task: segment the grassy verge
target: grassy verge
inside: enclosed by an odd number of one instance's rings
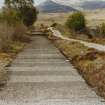
[[[77,69],[78,71],[83,77],[90,86],[95,90],[97,94],[105,98],[105,52],[101,52],[91,48],[89,48],[78,42],[74,42],[60,39],[55,37],[51,37],[51,34],[49,38],[49,39],[53,41],[53,42],[59,49],[73,64]]]
[[[8,74],[6,68],[8,66],[9,66],[18,53],[25,47],[25,45],[31,41],[29,36],[25,35],[26,30],[27,31],[25,27],[26,26],[24,26],[21,24],[20,24],[15,27],[8,26],[7,24],[0,24],[0,87],[3,83],[4,85],[8,79]]]
[[[16,55],[19,52],[23,49],[27,42],[29,43],[30,39],[30,37],[28,36],[26,36],[26,32],[29,30],[29,26],[33,25],[32,24],[36,19],[36,14],[37,16],[36,10],[37,9],[33,7],[33,3],[29,8],[29,5],[25,6],[23,2],[23,5],[21,6],[25,7],[21,13],[20,13],[19,9],[21,8],[14,6],[16,5],[12,1],[10,4],[11,6],[8,6],[8,3],[4,5],[6,7],[1,9],[3,10],[0,13],[0,85],[5,82],[8,78],[8,75],[6,70],[5,67],[10,65],[13,59]],[[29,13],[31,17],[27,16],[27,12]],[[19,4],[21,3],[17,2],[18,5],[21,5]],[[26,5],[28,3],[26,2],[25,2]],[[29,11],[26,10],[28,9]],[[24,20],[23,18],[24,16]],[[12,2],[12,5],[11,4]]]
[[[21,23],[17,23],[14,25],[9,25],[8,23],[4,22],[0,22],[0,87],[1,85],[1,84],[5,84],[5,83],[8,78],[8,74],[6,70],[6,66],[9,66],[14,58],[15,58],[16,54],[20,52],[24,47],[28,42],[29,44],[30,38],[30,37],[24,33],[28,32],[27,31],[27,27],[23,26],[25,25]]]
[[[3,52],[5,51],[0,51],[0,86],[4,85],[8,79],[8,74],[6,70],[7,69],[5,68],[11,64],[13,60],[20,51],[24,48],[27,43],[25,42],[21,42],[17,41],[19,42],[12,42],[9,46],[11,47],[7,50],[9,51]]]
[[[89,42],[91,42],[99,44],[105,45],[105,38],[100,37],[96,36],[94,36],[94,37],[90,39],[91,38],[87,37],[89,36],[84,33],[80,33],[72,32],[64,25],[58,24],[55,28],[61,32],[63,36],[64,35],[66,37],[70,38],[77,39]]]

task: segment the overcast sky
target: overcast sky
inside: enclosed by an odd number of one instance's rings
[[[37,5],[42,2],[46,0],[34,0],[36,5]],[[5,0],[0,0],[0,7],[2,7],[4,3]]]
[[[34,0],[36,5],[37,5],[42,2],[46,0]],[[4,3],[5,0],[0,0],[0,7],[2,7]]]
[[[0,7],[2,7],[4,2],[4,0],[0,0]]]
[[[40,3],[46,1],[44,0],[34,0],[36,5],[38,5]]]
[[[73,4],[82,2],[87,1],[105,1],[105,0],[51,0],[54,1],[59,2],[65,4]],[[38,5],[40,3],[46,1],[44,0],[34,0],[36,5]],[[4,0],[0,0],[0,7],[2,7],[4,2]]]
[[[88,1],[105,1],[105,0],[51,0],[53,1],[62,3],[67,4],[67,3],[72,4],[83,2]],[[46,0],[34,0],[36,4],[38,4]]]
[[[66,5],[77,5],[87,1],[105,1],[105,0],[51,0],[53,1],[65,4]]]

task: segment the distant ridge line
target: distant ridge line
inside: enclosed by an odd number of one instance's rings
[[[68,6],[61,4],[55,2],[50,0],[46,0],[46,1],[42,3],[38,6],[36,7],[38,8],[40,12],[54,13],[61,12],[70,12],[77,11],[77,10],[69,6]]]

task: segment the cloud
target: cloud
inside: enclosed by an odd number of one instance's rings
[[[79,10],[83,10],[83,8],[81,6],[82,4],[88,1],[91,2],[92,1],[93,2],[94,1],[99,2],[97,1],[102,2],[104,1],[105,3],[105,0],[51,0],[57,3],[59,3],[65,5],[70,6],[74,8]]]
[[[4,2],[4,0],[0,0],[0,8],[3,6]]]
[[[62,4],[69,5],[78,5],[84,2],[89,1],[105,1],[105,0],[51,0]]]

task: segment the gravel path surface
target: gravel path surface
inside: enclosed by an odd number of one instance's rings
[[[33,39],[32,43],[29,44],[24,50],[24,51],[19,54],[10,67],[7,68],[9,75],[9,79],[5,88],[4,87],[0,93],[0,105],[105,105],[105,104],[101,98],[96,95],[94,91],[89,88],[83,79],[77,72],[69,62],[59,51],[46,37],[42,36],[34,36]]]

